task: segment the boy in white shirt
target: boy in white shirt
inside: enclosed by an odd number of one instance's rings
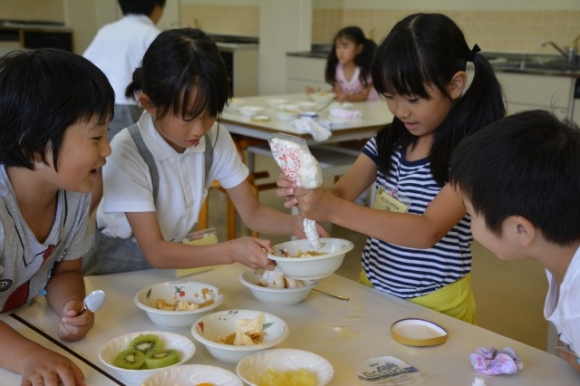
[[[580,129],[573,124],[560,121],[547,111],[535,110],[512,115],[492,124],[462,141],[452,156],[450,180],[463,194],[466,210],[471,216],[471,227],[474,238],[500,258],[514,260],[529,258],[537,260],[546,270],[549,286],[544,308],[544,317],[556,327],[559,336],[558,355],[571,364],[576,371],[580,372],[580,300],[580,206],[578,202],[580,195]]]

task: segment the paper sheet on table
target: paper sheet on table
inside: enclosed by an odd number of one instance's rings
[[[209,228],[209,229],[193,232],[187,235],[182,242],[185,244],[192,245],[202,246],[207,245],[213,245],[218,243],[217,235],[214,228]],[[181,269],[176,269],[176,277],[181,277],[207,271],[215,267],[216,266],[204,266],[202,267],[189,268]]]

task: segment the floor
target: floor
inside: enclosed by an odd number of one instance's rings
[[[477,308],[478,324],[482,327],[513,339],[543,350],[547,350],[548,325],[543,316],[543,301],[548,288],[544,270],[535,261],[502,261],[475,241],[472,247],[473,252],[472,281]],[[355,244],[354,250],[348,253],[343,264],[337,273],[350,279],[357,280],[360,269],[360,257],[366,239],[364,235],[329,224],[325,224],[333,237],[347,238]],[[210,191],[210,226],[215,227],[220,240],[226,240],[225,219],[225,195],[217,191]],[[279,170],[273,159],[256,155],[256,171],[267,170],[271,176],[278,176]],[[272,189],[260,193],[260,201],[264,204],[284,211],[283,200],[277,197]],[[269,237],[273,244],[288,241],[288,236]],[[249,235],[249,230],[240,224],[238,235]],[[275,178],[271,178],[263,182],[272,182]],[[329,185],[333,181],[325,181],[325,185]]]

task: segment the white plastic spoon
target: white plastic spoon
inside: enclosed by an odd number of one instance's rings
[[[100,290],[96,290],[89,293],[85,298],[83,302],[85,308],[81,312],[81,314],[87,310],[88,310],[94,313],[100,309],[103,305],[105,300],[105,295],[104,291]]]

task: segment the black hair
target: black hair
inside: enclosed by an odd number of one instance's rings
[[[475,69],[472,83],[462,97],[455,102],[448,115],[436,130],[430,152],[430,165],[432,174],[436,182],[442,187],[447,180],[450,153],[463,138],[493,122],[505,116],[505,108],[501,87],[488,61],[481,55],[476,54],[476,49],[470,50],[461,29],[448,17],[441,14],[431,14],[419,13],[410,15],[398,22],[378,47],[373,62],[371,71],[374,85],[379,94],[410,95],[430,99],[426,86],[431,85],[441,93],[451,99],[446,89],[455,74],[459,71],[465,71],[467,60],[473,61]],[[398,148],[404,148],[415,143],[418,139],[410,133],[396,116],[392,122],[377,133],[378,157],[378,167],[385,175],[391,167],[391,155]]]
[[[99,121],[113,117],[114,107],[114,92],[105,75],[93,63],[81,56],[64,50],[49,48],[27,51],[13,51],[0,58],[0,162],[6,166],[24,167],[33,170],[35,161],[39,158],[48,165],[45,155],[52,150],[54,167],[56,171],[59,150],[61,146],[65,130],[70,126],[81,121],[88,121],[95,115]]]
[[[356,46],[362,45],[362,51],[354,58],[354,62],[360,69],[359,79],[362,85],[366,87],[369,84],[368,79],[371,69],[372,58],[376,48],[376,43],[371,39],[367,38],[361,28],[354,26],[347,26],[338,31],[333,40],[333,45],[327,59],[325,74],[325,78],[326,82],[334,86],[335,82],[336,70],[339,60],[336,54],[336,48],[337,40],[342,37],[354,42]]]
[[[119,5],[122,11],[123,15],[133,14],[150,16],[153,10],[157,4],[162,8],[164,8],[167,0],[118,0]]]
[[[132,81],[126,89],[126,97],[137,99],[139,91],[145,93],[158,110],[158,118],[164,117],[167,113],[178,114],[185,120],[193,120],[203,113],[207,112],[209,116],[216,117],[222,112],[229,96],[229,80],[225,64],[217,47],[213,40],[201,30],[190,28],[164,30],[151,44],[144,55],[142,66],[134,71]],[[192,90],[198,92],[192,105],[190,99]]]
[[[564,245],[580,240],[580,206],[577,201],[580,196],[580,129],[574,124],[567,121],[560,121],[551,113],[541,110],[533,110],[511,115],[490,125],[484,129],[462,141],[452,155],[450,173],[450,183],[457,187],[472,204],[474,211],[482,216],[488,229],[497,236],[501,236],[502,224],[505,219],[515,215],[524,217],[540,230],[547,241]]]

